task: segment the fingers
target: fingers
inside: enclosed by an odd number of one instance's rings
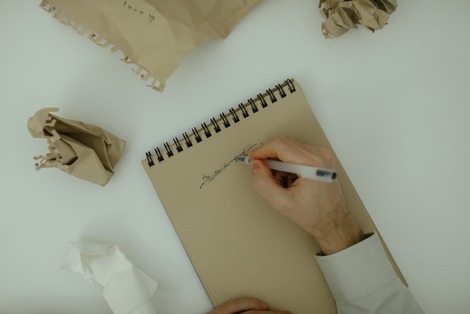
[[[251,159],[261,159],[276,158],[283,161],[298,164],[308,165],[320,167],[330,166],[320,157],[324,154],[324,149],[315,147],[310,145],[286,139],[282,137],[279,137],[271,142],[253,151],[249,155]]]
[[[251,310],[249,311],[238,313],[236,314],[292,314],[291,312],[285,311],[258,311],[256,310],[254,311]]]
[[[256,159],[260,159],[275,158],[279,159],[283,161],[294,162],[300,159],[299,155],[303,155],[300,148],[292,142],[282,137],[279,137],[271,142],[255,150],[250,153],[250,157]]]
[[[252,167],[254,187],[263,198],[273,207],[280,211],[284,211],[287,209],[285,207],[290,203],[291,193],[289,190],[285,189],[280,185],[276,181],[272,174],[271,170],[260,160],[252,160]]]
[[[335,161],[335,156],[333,152],[329,149],[322,147],[317,147],[307,144],[301,142],[295,141],[295,143],[307,151],[318,156],[320,156],[324,163],[325,167],[329,168],[334,169]]]
[[[269,309],[269,305],[260,300],[253,298],[241,298],[237,299],[231,300],[221,305],[209,313],[207,314],[233,314],[241,312],[253,310],[260,311],[265,311]]]
[[[285,311],[269,311],[269,305],[261,300],[253,298],[241,298],[237,299],[231,300],[219,306],[212,311],[207,314],[236,314],[240,313],[253,314],[291,314],[291,312]]]

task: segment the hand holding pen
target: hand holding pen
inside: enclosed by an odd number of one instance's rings
[[[363,239],[363,232],[349,213],[334,169],[334,154],[327,149],[313,146],[279,137],[273,141],[251,152],[248,157],[242,156],[238,161],[251,165],[253,175],[254,187],[273,207],[311,234],[315,239],[325,254],[332,254],[353,245]],[[268,305],[261,300],[250,298],[233,299],[216,308],[208,314],[229,314],[251,312],[271,314],[290,313],[283,311],[270,311]],[[318,168],[323,172],[317,173]],[[273,159],[279,160],[273,163]]]
[[[314,180],[331,183],[335,181],[337,175],[335,171],[331,169],[322,168],[310,166],[296,164],[284,162],[276,160],[268,159],[264,159],[263,162],[268,168],[285,173],[285,175],[290,176],[292,175],[293,181],[299,177]],[[252,159],[246,155],[242,155],[237,157],[237,161],[241,162],[245,164],[251,165]],[[288,184],[282,184],[285,185],[290,185]]]
[[[311,234],[320,246],[324,253],[329,254],[335,253],[356,243],[362,239],[362,231],[349,213],[339,183],[335,178],[334,165],[335,156],[330,150],[279,137],[273,141],[249,153],[253,175],[255,189],[276,209]],[[268,159],[276,159],[286,163],[308,166],[329,171],[331,180],[327,184],[321,180],[314,180],[293,174],[280,171],[273,171],[262,161]]]

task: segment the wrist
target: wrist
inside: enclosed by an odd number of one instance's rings
[[[333,224],[329,227],[321,230],[317,230],[311,233],[320,247],[320,248],[325,255],[333,254],[354,245],[362,240],[364,236],[364,234],[362,230],[352,218],[353,217],[349,217],[347,223],[339,225],[337,224]]]

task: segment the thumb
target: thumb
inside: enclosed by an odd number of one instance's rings
[[[288,199],[288,191],[276,183],[273,176],[271,171],[262,161],[258,160],[252,160],[251,168],[252,167],[253,182],[255,190],[269,203],[275,208],[279,210],[287,203]]]

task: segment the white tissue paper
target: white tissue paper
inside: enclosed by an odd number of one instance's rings
[[[72,250],[63,260],[63,268],[81,275],[91,282],[95,281],[104,287],[103,295],[114,314],[156,314],[155,309],[150,300],[151,296],[156,292],[158,282],[133,265],[120,250],[117,245],[103,244],[88,242],[79,242],[75,243],[71,243]]]

